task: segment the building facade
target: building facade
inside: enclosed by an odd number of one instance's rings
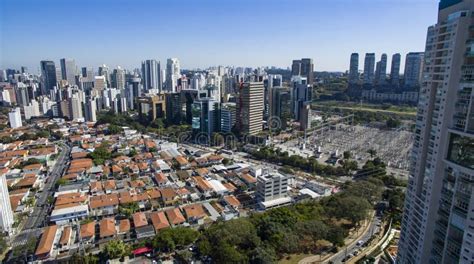
[[[414,146],[412,153],[412,162],[407,191],[399,245],[398,263],[474,263],[474,257],[474,106],[473,82],[474,78],[474,46],[471,41],[474,34],[474,1],[462,0],[442,0],[439,5],[438,21],[436,25],[429,27],[426,42],[425,63],[418,107]]]

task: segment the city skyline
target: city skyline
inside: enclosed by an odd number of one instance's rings
[[[148,1],[129,2],[121,1],[113,5],[108,0],[95,3],[88,1],[63,3],[51,0],[47,4],[26,0],[24,1],[2,1],[2,46],[0,55],[2,68],[18,68],[26,65],[33,74],[39,72],[39,60],[51,60],[58,62],[60,58],[74,58],[78,66],[87,66],[96,69],[103,63],[113,68],[119,65],[127,69],[139,68],[142,60],[155,59],[163,63],[167,58],[178,57],[184,69],[203,68],[216,65],[251,66],[275,66],[285,68],[290,66],[292,58],[307,57],[314,59],[315,71],[346,71],[349,67],[348,56],[353,52],[364,53],[373,52],[378,56],[383,53],[405,53],[423,50],[426,32],[426,25],[433,24],[437,7],[436,1],[398,1],[395,7],[392,1],[359,1],[357,5],[345,0],[333,1],[329,4],[315,1],[278,1],[274,2],[262,1],[253,2],[241,1],[223,4],[212,0],[195,3],[186,1],[154,4]],[[278,45],[268,45],[269,42],[285,43],[284,50]],[[352,12],[358,9],[365,12]],[[60,25],[53,21],[61,21]]]

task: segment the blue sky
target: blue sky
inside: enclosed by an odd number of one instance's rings
[[[213,65],[258,66],[289,66],[292,59],[304,57],[314,58],[315,70],[344,71],[348,69],[350,52],[375,52],[378,60],[382,52],[387,53],[390,61],[392,53],[401,52],[403,64],[405,53],[412,51],[423,51],[427,27],[435,23],[437,14],[437,0],[216,0],[113,0],[0,0],[0,68],[27,66],[31,72],[36,72],[42,59],[54,60],[58,65],[60,57],[74,58],[79,66],[88,66],[96,69],[101,63],[114,67],[118,65],[131,69],[139,66],[141,60],[152,58],[164,61],[171,56],[179,58],[183,68],[207,67]],[[359,64],[363,66],[363,55]]]

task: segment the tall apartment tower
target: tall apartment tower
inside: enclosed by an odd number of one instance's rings
[[[125,89],[125,71],[119,66],[118,65],[116,69],[114,69],[112,76],[112,87],[119,89],[121,91]]]
[[[95,97],[91,97],[93,98],[87,98],[85,105],[85,117],[86,121],[92,122],[96,122],[97,120],[97,114],[96,116],[97,108],[97,101]]]
[[[375,54],[373,53],[367,53],[365,54],[364,67],[364,84],[372,84],[374,83],[375,75],[374,77],[375,59]]]
[[[425,62],[419,100],[411,167],[402,222],[399,246],[398,263],[474,263],[474,257],[474,95],[472,82],[474,81],[474,46],[470,40],[474,35],[474,0],[442,0],[439,4],[438,23],[428,28],[426,43]]]
[[[384,52],[384,54],[382,54],[381,59],[376,65],[375,78],[375,83],[381,85],[381,84],[385,84],[386,78],[387,57],[387,56]]]
[[[178,79],[179,79],[181,75],[180,70],[180,64],[178,59],[176,58],[171,58],[167,60],[166,77],[166,87],[167,91],[172,92],[176,92],[176,90],[178,83]]]
[[[12,226],[14,222],[13,212],[12,212],[7,184],[5,174],[0,174],[0,208],[2,208],[0,211],[0,231],[3,232],[11,233],[12,231]]]
[[[66,81],[70,84],[68,85],[75,85],[76,83],[76,78],[77,68],[74,59],[70,59],[64,58],[60,60],[61,72],[62,80],[68,80]]]
[[[13,128],[17,128],[22,127],[21,111],[19,107],[16,107],[9,112],[9,119],[10,127]]]
[[[240,132],[244,134],[255,135],[262,131],[262,127],[264,106],[264,87],[263,82],[248,82],[246,83],[242,83],[240,87],[239,97],[237,102],[238,106],[237,121]]]
[[[406,55],[405,69],[404,72],[404,83],[406,87],[419,87],[421,81],[423,69],[424,61],[424,53],[422,52],[411,52]]]
[[[392,55],[391,67],[390,76],[390,83],[395,86],[398,86],[400,81],[400,71],[401,55],[398,53]]]
[[[350,59],[350,63],[348,80],[349,84],[354,84],[358,83],[359,79],[359,54],[357,53],[352,53]]]
[[[147,91],[151,89],[156,89],[161,92],[162,90],[162,82],[163,82],[160,77],[160,64],[158,61],[154,60],[146,60],[142,62],[142,68],[141,70],[142,72],[143,88]],[[134,96],[138,96],[140,95],[136,95]]]
[[[57,84],[55,63],[52,61],[42,61],[40,62],[41,70],[41,74],[42,94],[45,95],[49,94],[49,93]]]

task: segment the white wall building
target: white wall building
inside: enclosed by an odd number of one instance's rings
[[[9,117],[10,127],[13,128],[17,128],[22,127],[21,111],[19,107],[12,109],[9,113]]]

